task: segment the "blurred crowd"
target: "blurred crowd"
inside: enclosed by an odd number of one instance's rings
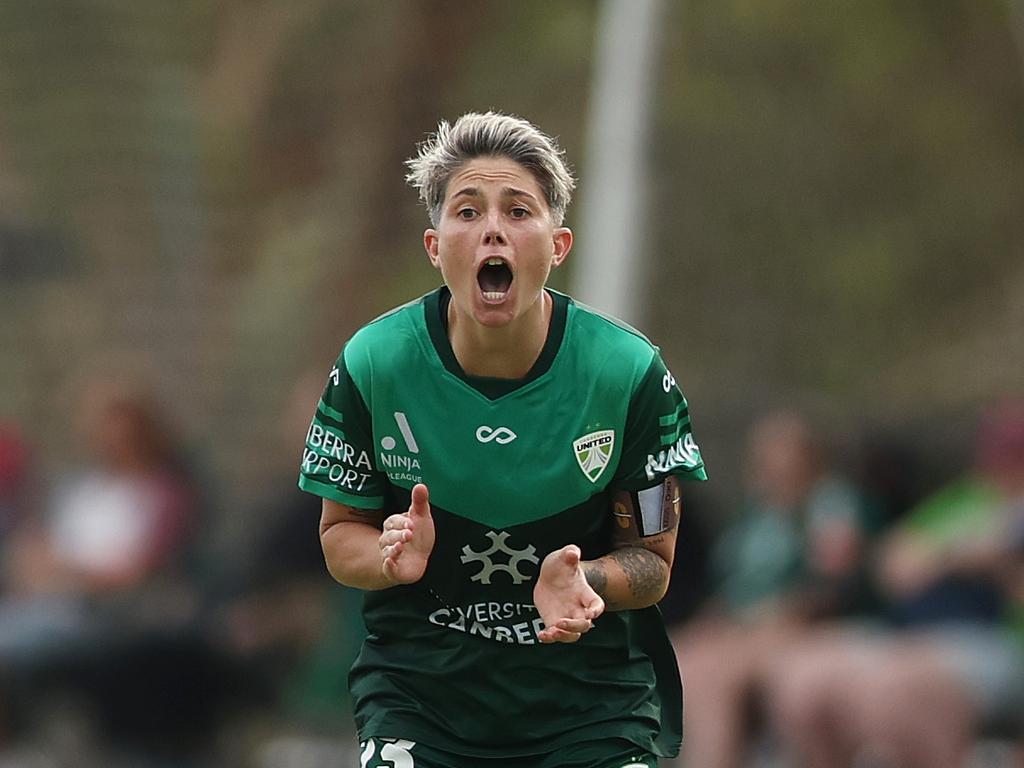
[[[915,449],[838,452],[846,435],[831,434],[799,410],[771,412],[751,424],[743,466],[744,503],[737,510],[716,510],[700,496],[684,511],[672,588],[662,607],[670,623],[686,688],[686,739],[678,767],[773,766],[915,768],[1024,765],[1024,400],[1006,400],[980,413],[976,434],[958,441],[957,471],[927,483],[912,471]],[[347,695],[347,672],[361,636],[358,594],[334,584],[324,570],[317,535],[319,500],[296,490],[294,462],[283,462],[280,476],[268,477],[264,504],[225,512],[249,535],[222,547],[212,525],[216,504],[204,469],[148,391],[105,380],[87,388],[63,465],[41,468],[25,428],[0,423],[0,766],[356,766]],[[299,379],[281,411],[281,455],[297,457],[322,381],[314,376]]]
[[[355,594],[331,582],[323,566],[318,537],[319,501],[296,489],[294,461],[276,477],[267,478],[266,501],[254,508],[228,510],[232,531],[252,531],[226,546],[218,529],[210,480],[168,419],[167,410],[144,389],[115,381],[96,381],[75,406],[64,463],[39,470],[27,432],[15,424],[0,424],[0,767],[308,765],[302,759],[280,758],[292,724],[305,735],[299,751],[309,753],[309,734],[331,733],[334,763],[351,742],[347,696],[347,672],[362,631]],[[281,451],[299,457],[309,417],[323,382],[297,381],[291,402],[282,407]]]
[[[829,446],[835,441],[800,413],[770,413],[751,427],[747,449],[746,503],[710,543],[708,595],[676,626],[674,639],[686,690],[686,731],[681,767],[734,768],[744,765],[905,768],[1024,765],[1024,401],[1005,401],[986,411],[977,430],[973,455],[955,455],[959,467],[932,487],[914,487],[913,463],[903,451],[872,451],[844,469]]]

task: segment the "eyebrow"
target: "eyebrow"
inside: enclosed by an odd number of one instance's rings
[[[510,186],[506,186],[502,191],[503,196],[508,197],[527,197],[534,200],[537,200],[536,196],[526,190]],[[480,196],[480,191],[478,187],[470,186],[461,189],[452,195],[451,199],[462,197],[475,197]]]

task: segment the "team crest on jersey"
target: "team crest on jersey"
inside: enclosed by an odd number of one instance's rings
[[[600,430],[588,434],[574,441],[573,446],[576,459],[582,471],[591,482],[596,482],[603,473],[609,462],[613,452],[615,435],[614,430]]]

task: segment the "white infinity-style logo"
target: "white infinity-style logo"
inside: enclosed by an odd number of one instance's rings
[[[501,445],[509,443],[517,438],[516,433],[504,426],[494,429],[486,425],[481,425],[476,431],[476,437],[481,443],[496,442]]]

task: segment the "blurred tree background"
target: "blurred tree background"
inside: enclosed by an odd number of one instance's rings
[[[419,246],[426,218],[403,179],[403,161],[440,118],[488,107],[523,115],[560,138],[585,190],[584,140],[598,4],[592,0],[366,1],[113,0],[0,0],[0,415],[26,425],[46,465],[63,460],[81,381],[94,374],[145,376],[155,382],[211,476],[224,511],[244,508],[275,478],[294,474],[297,450],[280,444],[278,425],[287,390],[310,368],[326,372],[344,339],[364,321],[438,283]],[[913,0],[823,4],[806,0],[683,0],[665,3],[650,155],[653,183],[649,216],[652,273],[645,330],[659,344],[694,405],[698,432],[716,479],[708,493],[733,495],[741,434],[753,415],[774,402],[817,403],[850,429],[957,424],[995,396],[1024,388],[1024,67],[1022,16],[1008,0]],[[570,286],[572,259],[555,286]]]

